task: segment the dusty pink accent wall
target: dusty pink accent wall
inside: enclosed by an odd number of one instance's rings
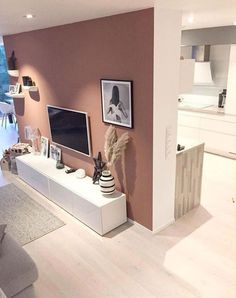
[[[20,71],[20,76],[29,75],[36,83],[39,88],[39,93],[33,94],[26,93],[25,99],[15,99],[15,103],[21,137],[23,138],[23,131],[25,124],[34,127],[39,127],[42,135],[49,137],[49,128],[45,105],[49,104],[88,112],[90,119],[92,149],[93,155],[103,150],[104,140],[104,134],[108,126],[102,122],[100,83],[101,78],[133,80],[134,129],[118,128],[118,134],[128,130],[131,137],[131,141],[123,159],[117,164],[113,171],[118,189],[126,193],[127,197],[128,217],[152,230],[152,165],[153,119],[152,115],[153,97],[153,31],[154,23],[153,8],[140,11],[46,29],[3,37],[8,57],[13,49],[18,59],[18,67]],[[93,174],[93,164],[92,159],[63,148],[63,161],[70,166],[85,168],[89,176]]]

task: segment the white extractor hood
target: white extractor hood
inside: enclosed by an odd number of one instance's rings
[[[194,75],[194,85],[214,85],[213,78],[212,80],[211,66],[209,61],[207,62],[195,62]]]
[[[194,80],[194,85],[213,85],[214,83],[212,77],[210,59],[209,61],[210,55],[210,45],[204,45],[202,46],[193,46],[192,49],[192,57],[196,62],[195,61]]]

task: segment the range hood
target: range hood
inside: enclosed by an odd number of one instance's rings
[[[210,45],[205,45],[201,46],[193,46],[192,49],[192,58],[195,59],[194,81],[194,85],[214,85],[213,78],[212,80],[211,64],[209,60],[210,54]]]

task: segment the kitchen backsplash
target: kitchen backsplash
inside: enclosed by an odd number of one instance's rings
[[[218,103],[218,95],[216,96],[205,95],[197,94],[181,94],[180,97],[183,103],[191,105],[200,104],[213,105],[217,105]]]

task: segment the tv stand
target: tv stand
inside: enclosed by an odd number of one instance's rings
[[[27,154],[16,158],[18,173],[19,177],[50,200],[58,205],[102,236],[103,235],[127,221],[126,208],[126,195],[117,191],[113,194],[109,196],[105,196],[101,193],[98,185],[94,185],[91,178],[87,177],[80,179],[76,177],[76,173],[66,174],[64,170],[56,169],[56,161],[45,157],[32,154]]]

